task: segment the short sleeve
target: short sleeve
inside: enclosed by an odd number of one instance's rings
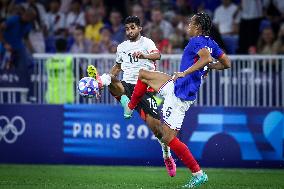
[[[190,44],[190,48],[193,50],[194,54],[198,54],[199,50],[203,48],[206,48],[206,46],[201,40],[200,41],[198,37],[194,38],[192,38],[189,43]]]
[[[123,53],[121,49],[121,47],[120,49],[118,45],[116,55],[116,63],[120,63],[119,64],[123,63],[122,53]]]
[[[148,39],[147,42],[147,51],[150,53],[159,52],[159,51],[156,46],[154,42],[150,39]]]
[[[212,57],[216,59],[220,58],[224,53],[223,51],[215,41],[213,41],[213,42]]]

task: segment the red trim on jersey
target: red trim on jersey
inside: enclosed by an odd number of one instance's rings
[[[151,53],[160,53],[160,51],[156,49],[154,50],[149,51],[151,52],[146,51],[150,54]],[[157,69],[156,61],[153,61],[154,67],[155,67],[154,70],[155,72]]]
[[[150,53],[159,53],[161,52],[157,49],[153,50],[151,50]]]
[[[150,53],[159,53],[161,52],[157,49],[150,51]],[[156,61],[153,61],[154,66],[155,68],[155,72],[157,69]]]
[[[225,53],[223,51],[218,57],[218,59],[222,57]]]
[[[194,64],[199,60],[199,56],[197,54],[194,58],[194,63],[192,64]]]

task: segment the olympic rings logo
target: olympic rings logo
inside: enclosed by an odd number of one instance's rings
[[[2,139],[6,142],[10,144],[14,143],[17,140],[18,136],[22,135],[24,133],[25,129],[25,120],[20,116],[16,116],[11,119],[11,121],[5,116],[0,116],[0,143]],[[19,122],[16,127],[15,122]],[[4,125],[3,127],[3,123],[4,121]]]

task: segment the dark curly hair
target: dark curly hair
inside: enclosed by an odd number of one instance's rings
[[[140,19],[136,16],[129,16],[125,19],[124,24],[134,23],[138,26],[140,26]]]
[[[202,34],[203,35],[210,35],[210,31],[212,26],[212,22],[210,17],[207,13],[203,12],[199,12],[195,14],[196,18],[195,19],[196,24],[201,26]]]

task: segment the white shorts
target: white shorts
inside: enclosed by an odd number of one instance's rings
[[[174,91],[174,84],[173,80],[169,80],[164,84],[162,85],[158,92],[160,95],[164,97],[164,102],[162,110],[163,119],[164,123],[172,129],[176,130],[180,130],[185,116],[185,113],[194,102],[195,101],[183,101],[179,98],[175,96]]]

